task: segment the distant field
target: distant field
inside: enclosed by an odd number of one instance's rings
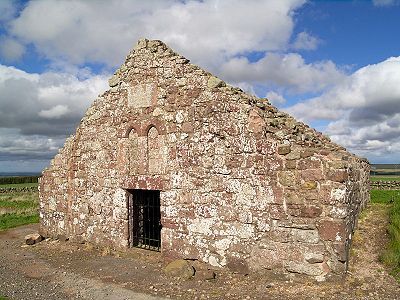
[[[400,177],[400,164],[371,164],[371,175],[388,176],[396,176]]]
[[[370,180],[373,181],[400,181],[400,176],[394,175],[371,175]]]
[[[3,188],[13,188],[30,187],[38,187],[38,183],[21,183],[17,184],[0,184],[0,189]]]
[[[30,191],[22,190],[23,188],[30,187],[38,187],[38,176],[5,176],[0,178],[0,189],[4,189],[11,188],[16,189],[11,192],[0,193],[0,230],[4,230],[10,228],[22,225],[39,222],[39,216],[38,211],[39,203],[38,190]]]
[[[399,169],[400,171],[400,163],[398,164],[371,164],[371,169]]]
[[[31,183],[38,183],[38,180],[39,176],[19,176],[21,177],[15,176],[11,176],[13,177],[0,177],[0,184],[12,184]]]

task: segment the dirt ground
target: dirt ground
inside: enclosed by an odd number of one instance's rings
[[[317,283],[300,276],[289,276],[285,278],[268,274],[258,274],[246,276],[215,270],[217,277],[213,280],[200,280],[195,277],[189,280],[178,280],[166,276],[163,271],[163,262],[159,253],[138,249],[132,249],[127,252],[112,252],[95,249],[91,245],[47,240],[33,246],[24,245],[23,236],[37,231],[37,225],[24,226],[11,230],[0,232],[0,295],[15,299],[154,299],[313,299],[400,299],[400,285],[387,272],[377,258],[387,241],[386,229],[387,225],[387,212],[384,206],[375,204],[370,206],[364,211],[354,238],[349,271],[344,280]]]

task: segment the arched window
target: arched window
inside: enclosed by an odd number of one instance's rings
[[[149,128],[147,135],[148,165],[148,174],[162,174],[164,171],[164,159],[163,155],[164,147],[164,136],[160,135],[156,127],[153,126]]]
[[[137,175],[139,170],[139,163],[140,157],[138,143],[138,135],[136,131],[137,130],[132,129],[129,134],[128,137],[128,147],[129,167],[129,174],[132,175]]]

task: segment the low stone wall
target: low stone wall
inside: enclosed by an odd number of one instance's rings
[[[386,190],[400,190],[400,181],[371,181],[370,185],[371,189]]]
[[[21,192],[36,192],[38,191],[38,187],[6,187],[4,188],[0,187],[0,194],[6,193]]]

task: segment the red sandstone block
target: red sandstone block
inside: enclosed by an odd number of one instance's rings
[[[324,175],[321,170],[322,169],[307,169],[301,171],[301,178],[305,181],[318,181],[324,179]]]
[[[270,215],[272,219],[286,219],[288,217],[282,205],[271,205],[270,208]]]
[[[307,158],[313,156],[315,151],[311,149],[307,149],[305,150],[300,152],[300,157],[303,158]]]
[[[310,158],[306,158],[308,159],[303,159],[298,161],[297,166],[297,168],[301,170],[316,169],[320,169],[322,165],[320,160],[314,160]]]
[[[277,148],[277,153],[280,155],[285,155],[289,153],[290,153],[291,149],[290,145],[279,145]]]
[[[341,182],[345,182],[348,178],[348,174],[346,170],[329,170],[327,173],[327,179],[332,181]]]
[[[338,260],[342,262],[346,262],[348,258],[348,248],[346,247],[346,243],[333,243],[333,248],[338,257]]]
[[[297,165],[297,164],[296,160],[288,160],[287,162],[286,160],[285,167],[288,169],[296,169]]]
[[[256,141],[256,151],[262,154],[273,154],[275,151],[275,144],[269,141],[264,138],[265,139],[260,139]]]
[[[347,232],[345,223],[343,221],[327,220],[322,220],[317,225],[318,229],[321,239],[339,242],[343,242],[344,243],[347,238]]]
[[[290,204],[288,206],[288,211],[290,215],[298,217],[310,218],[314,218],[320,216],[322,212],[322,208],[318,206],[312,205],[291,204]]]

